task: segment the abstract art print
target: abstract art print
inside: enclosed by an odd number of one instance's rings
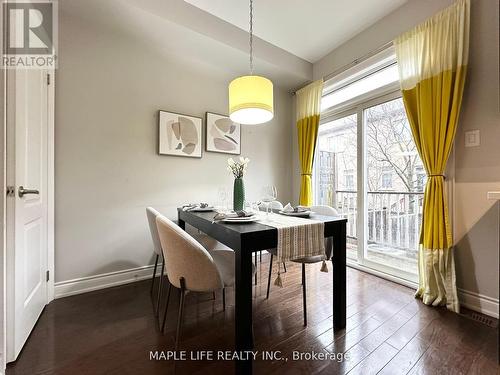
[[[159,154],[164,155],[169,155],[200,158],[202,155],[202,119],[197,117],[190,116],[164,111],[159,111]]]
[[[241,128],[240,124],[234,123],[228,116],[207,112],[206,115],[206,151],[215,152],[238,155],[241,153]]]

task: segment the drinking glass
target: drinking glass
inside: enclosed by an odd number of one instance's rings
[[[270,204],[276,200],[277,196],[277,191],[276,187],[272,185],[262,187],[261,200],[266,206],[266,217],[268,220],[269,216],[269,210]]]
[[[217,195],[218,197],[218,203],[221,209],[221,210],[225,211],[227,207],[228,192],[228,189],[225,187],[219,187]]]

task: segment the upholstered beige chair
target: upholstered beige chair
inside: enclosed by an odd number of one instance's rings
[[[160,257],[162,257],[162,263],[160,276],[164,274],[165,261],[164,260],[156,223],[156,217],[161,214],[152,207],[147,207],[146,210],[148,222],[153,244],[153,251],[156,256],[155,261],[154,271],[153,272],[150,293],[152,296],[153,292],[154,286],[158,263]],[[159,314],[159,309],[161,293],[162,291],[163,277],[159,276],[159,283],[155,314]]]
[[[187,291],[200,292],[212,292],[222,288],[223,300],[223,309],[225,309],[225,288],[234,285],[234,252],[230,250],[216,250],[209,253],[200,243],[170,220],[163,216],[157,216],[156,222],[166,264],[167,277],[170,283],[167,295],[167,300],[161,330],[164,331],[166,318],[172,285],[180,290],[180,303],[175,344],[175,350],[177,350],[181,331],[185,296]]]
[[[215,239],[203,233],[192,227],[188,227],[190,228],[186,228],[186,231],[206,249],[210,252],[217,250],[233,250],[228,247]]]
[[[325,256],[321,255],[317,255],[319,256],[314,256],[291,260],[293,262],[302,264],[302,278],[303,300],[303,318],[304,326],[308,325],[307,324],[307,318],[306,295],[306,280],[305,265],[315,263],[321,262],[325,260]],[[327,216],[337,216],[338,214],[337,210],[329,206],[322,205],[318,206],[311,206],[310,209],[313,213],[320,215]],[[276,249],[272,249],[271,252],[267,290],[266,297],[268,299],[271,285],[272,267],[273,257],[277,255]],[[332,238],[325,238],[325,250],[326,260],[330,259],[332,254]]]
[[[156,255],[150,290],[151,295],[153,295],[154,286],[156,277],[159,259],[160,257],[162,258],[161,271],[160,275],[164,275],[164,259],[156,223],[156,216],[161,215],[158,211],[151,207],[147,207],[146,210],[148,222],[153,244],[154,255]],[[199,232],[192,227],[192,237],[196,239],[201,245],[205,247],[209,252],[217,250],[230,250],[229,248],[218,241],[203,233]],[[159,277],[159,283],[155,310],[155,314],[159,314],[159,308],[161,301],[163,286],[163,277]]]

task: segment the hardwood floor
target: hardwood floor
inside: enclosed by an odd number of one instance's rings
[[[413,290],[356,270],[348,269],[347,324],[346,329],[334,332],[332,328],[331,275],[319,272],[320,264],[307,266],[308,308],[308,326],[304,329],[302,322],[301,266],[290,262],[283,280],[284,288],[272,287],[269,301],[265,299],[268,261],[266,257],[258,265],[259,284],[254,287],[254,334],[256,349],[261,352],[267,350],[280,351],[284,360],[256,360],[254,374],[482,374],[497,374],[497,330],[444,309],[429,308],[413,298]],[[18,360],[7,368],[7,375],[62,374],[76,375],[81,374],[174,374],[174,361],[150,360],[150,351],[173,351],[173,337],[175,333],[178,295],[174,293],[167,320],[167,335],[160,335],[149,293],[150,282],[139,282],[127,285],[56,300],[47,306]],[[209,294],[187,294],[184,326],[180,350],[232,350],[233,334],[234,297],[231,289],[227,290],[227,310],[222,312],[222,301],[220,293],[214,301]],[[232,361],[188,361],[176,361],[175,374],[231,374],[234,368]],[[294,353],[334,353],[346,355],[344,360],[293,360]]]

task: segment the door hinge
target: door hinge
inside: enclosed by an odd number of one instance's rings
[[[7,197],[11,197],[15,196],[15,187],[13,186],[7,186],[6,193]]]
[[[46,281],[48,282],[50,278],[50,272],[48,269],[46,272]]]
[[[51,80],[50,79],[50,75],[48,72],[47,77],[47,85],[50,85]]]

